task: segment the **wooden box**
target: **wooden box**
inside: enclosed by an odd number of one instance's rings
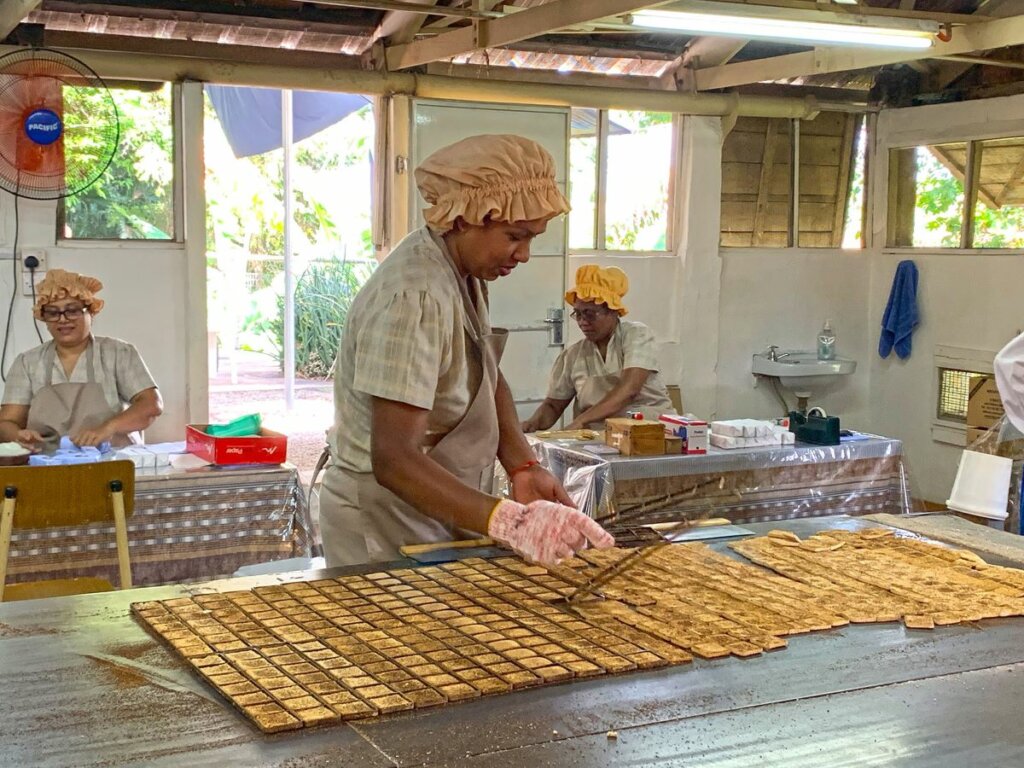
[[[605,444],[617,448],[622,455],[663,455],[666,448],[664,426],[660,421],[640,420],[621,418],[612,418],[605,421]]]

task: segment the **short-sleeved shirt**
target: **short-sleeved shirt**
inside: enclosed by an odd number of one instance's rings
[[[156,387],[156,383],[136,348],[128,342],[110,337],[93,336],[94,354],[94,381],[102,385],[107,403],[114,412],[121,410],[140,392]],[[40,390],[52,383],[85,383],[89,381],[86,351],[81,354],[70,376],[66,375],[58,355],[54,355],[51,380],[45,365],[46,353],[55,345],[52,340],[17,356],[8,371],[2,399],[4,405],[29,405]]]
[[[650,374],[637,398],[628,407],[650,408],[665,412],[674,412],[658,368],[654,335],[647,326],[639,322],[621,319],[609,342],[603,359],[596,344],[586,339],[577,342],[566,349],[558,356],[551,372],[547,398],[565,400],[577,399],[577,412],[582,412],[599,402],[617,383],[615,377],[628,367],[646,369]],[[593,393],[591,399],[583,396],[584,390],[600,390],[601,394]],[[600,379],[598,387],[587,386]]]
[[[480,385],[482,370],[473,339],[468,333],[458,275],[442,247],[424,227],[405,237],[383,261],[353,301],[342,335],[334,385],[335,423],[328,438],[333,460],[337,465],[355,472],[371,472],[372,397],[387,399],[428,410],[428,436],[449,433],[465,415]],[[489,333],[485,289],[478,279],[467,277],[467,287],[475,300],[479,332]]]

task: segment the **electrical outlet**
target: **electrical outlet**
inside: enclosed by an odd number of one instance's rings
[[[34,295],[34,287],[33,280],[36,286],[45,276],[47,268],[47,262],[46,251],[39,249],[26,249],[21,251],[21,269],[23,294],[30,297]],[[31,257],[34,257],[38,263],[34,270],[30,270],[26,265],[26,261]]]

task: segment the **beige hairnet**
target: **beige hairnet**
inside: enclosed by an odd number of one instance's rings
[[[450,232],[457,217],[472,225],[482,225],[488,217],[493,221],[511,222],[546,219],[566,213],[571,209],[568,202],[557,186],[553,157],[537,142],[516,135],[496,134],[471,137],[434,152],[415,170],[415,177],[419,191],[430,207],[423,212],[429,228],[440,233]]]
[[[70,298],[80,299],[87,307],[91,315],[97,315],[106,303],[94,294],[102,289],[103,285],[98,279],[61,269],[52,269],[47,271],[46,276],[36,287],[37,294],[33,312],[36,319],[41,319],[41,310],[44,305],[57,301]]]

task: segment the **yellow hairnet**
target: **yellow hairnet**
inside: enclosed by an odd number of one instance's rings
[[[576,271],[575,286],[565,294],[565,301],[571,305],[578,299],[584,301],[604,304],[611,310],[615,311],[621,316],[626,315],[628,311],[622,303],[623,296],[628,292],[629,284],[628,278],[622,270],[616,267],[603,268],[595,264],[581,265]]]
[[[73,298],[81,300],[87,307],[91,315],[97,315],[106,302],[95,295],[104,285],[98,279],[61,269],[52,269],[47,271],[46,276],[36,287],[37,294],[32,313],[36,319],[41,319],[41,310],[44,305],[64,299]]]
[[[496,134],[473,136],[434,152],[415,171],[416,184],[429,206],[423,214],[430,229],[443,234],[451,230],[458,216],[471,225],[483,225],[486,219],[508,223],[551,218],[568,212],[571,207],[556,182],[553,157],[538,143],[516,135]]]

